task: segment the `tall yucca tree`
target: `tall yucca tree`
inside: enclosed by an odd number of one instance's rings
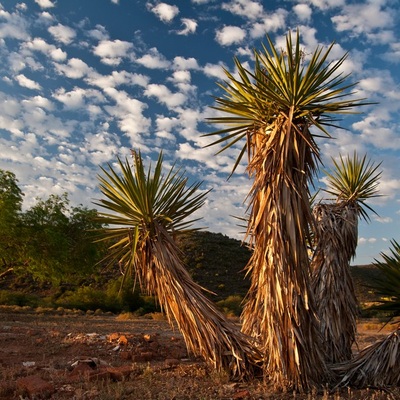
[[[316,222],[314,229],[315,251],[311,262],[313,286],[318,314],[320,319],[320,329],[323,336],[323,345],[326,350],[326,355],[328,363],[336,363],[345,361],[350,359],[352,355],[352,346],[355,340],[356,328],[356,320],[358,313],[358,304],[350,271],[350,263],[356,253],[358,237],[358,223],[359,217],[369,221],[368,211],[375,212],[365,201],[378,196],[378,182],[381,174],[378,170],[380,164],[376,165],[367,160],[366,156],[360,158],[355,151],[352,157],[333,159],[335,169],[331,173],[327,173],[328,182],[326,192],[333,196],[335,201],[330,203],[320,202],[313,207],[313,212]]]
[[[236,379],[251,375],[258,357],[257,352],[237,326],[226,318],[202,292],[202,288],[193,281],[181,261],[180,251],[174,239],[175,235],[188,230],[195,220],[186,220],[202,206],[207,193],[197,194],[201,182],[187,187],[187,180],[182,173],[172,167],[165,176],[162,171],[163,158],[161,153],[153,171],[150,166],[146,173],[140,153],[133,152],[134,164],[133,171],[127,160],[123,162],[118,159],[121,176],[109,164],[109,171],[102,169],[104,176],[99,176],[100,190],[105,197],[96,203],[108,211],[100,213],[101,222],[108,225],[101,240],[108,240],[112,242],[108,262],[121,265],[125,268],[125,275],[130,272],[135,274],[143,291],[156,296],[170,323],[175,321],[183,336],[189,351],[202,357],[217,370],[228,370]]]
[[[261,51],[255,51],[255,72],[250,72],[235,58],[238,78],[226,71],[227,80],[219,86],[225,91],[224,96],[216,98],[216,110],[229,115],[211,118],[212,123],[225,124],[225,128],[209,135],[223,135],[214,144],[226,143],[221,151],[230,148],[242,139],[246,140],[234,166],[235,170],[246,151],[249,159],[247,170],[253,181],[250,193],[249,218],[247,234],[254,251],[247,267],[251,278],[251,285],[242,316],[244,332],[254,337],[264,355],[264,372],[278,385],[305,390],[315,385],[325,384],[329,379],[317,321],[310,279],[310,267],[307,249],[308,226],[313,223],[309,200],[309,185],[319,159],[319,151],[315,140],[316,134],[309,130],[313,126],[327,136],[326,126],[335,126],[335,114],[350,113],[353,107],[363,104],[361,100],[345,99],[352,85],[345,85],[346,76],[341,75],[340,70],[347,55],[334,62],[327,61],[334,44],[325,49],[318,47],[307,61],[300,44],[300,36],[298,31],[293,41],[291,32],[286,36],[286,50],[278,51],[267,37],[269,48],[263,46]]]

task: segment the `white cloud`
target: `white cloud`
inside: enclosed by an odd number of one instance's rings
[[[175,82],[190,82],[191,78],[191,76],[190,71],[184,70],[177,70],[179,71],[175,71],[173,74],[172,80]]]
[[[179,124],[180,123],[178,118],[173,117],[157,116],[156,121],[156,134],[158,137],[166,139],[175,141],[176,139],[175,135],[171,133]]]
[[[203,70],[204,74],[210,77],[217,78],[222,80],[226,79],[226,75],[223,69],[223,68],[227,68],[225,64],[222,63],[216,64],[207,63],[204,67]]]
[[[137,85],[142,87],[146,87],[149,82],[149,77],[142,74],[132,73],[125,71],[114,71],[109,75],[102,75],[97,73],[93,73],[88,76],[87,80],[90,84],[104,89],[112,87],[117,87],[124,84],[127,85]]]
[[[66,110],[71,110],[81,108],[85,105],[85,99],[86,91],[81,88],[75,88],[71,91],[67,92],[62,88],[60,88],[52,95],[55,99],[64,104]]]
[[[117,155],[120,156],[121,142],[118,136],[110,133],[106,131],[101,131],[101,132],[94,134],[87,135],[85,138],[84,146],[82,146],[82,150],[87,156],[91,163],[95,165],[103,165],[108,162],[116,158]]]
[[[143,111],[147,108],[146,104],[136,99],[132,98],[124,91],[119,91],[114,88],[107,88],[103,91],[116,102],[116,106],[104,106],[107,112],[112,116],[116,118],[119,127],[130,139],[131,144],[135,148],[143,146],[147,148],[141,138],[138,134],[147,133],[151,123],[151,121],[143,115]]]
[[[370,238],[368,238],[360,237],[358,240],[358,244],[361,245],[369,243],[372,244],[370,243],[374,243],[378,240],[377,239],[372,237]]]
[[[141,57],[135,60],[138,63],[150,69],[164,69],[169,68],[170,64],[171,63],[167,60],[165,58],[156,48],[151,48],[148,53]]]
[[[31,98],[25,99],[21,103],[25,106],[23,107],[34,108],[38,107],[50,111],[54,110],[54,104],[48,99],[39,95],[38,95]]]
[[[312,10],[310,6],[306,4],[302,3],[300,4],[298,4],[293,7],[293,10],[298,17],[301,21],[309,21],[312,15]]]
[[[44,11],[40,13],[38,20],[39,23],[44,25],[47,26],[51,25],[53,23],[55,19],[53,15],[46,11]]]
[[[251,37],[256,38],[264,37],[267,33],[271,32],[275,32],[286,27],[286,20],[288,13],[285,9],[280,8],[275,11],[276,12],[265,14],[261,21],[253,24],[250,30]]]
[[[185,27],[181,30],[177,32],[177,34],[182,35],[186,35],[190,34],[195,33],[197,26],[198,25],[196,21],[192,19],[187,18],[183,18],[182,17],[181,22],[184,26]]]
[[[264,12],[263,5],[258,2],[249,0],[234,0],[229,3],[222,3],[222,9],[223,9],[247,19],[255,20],[259,18]]]
[[[55,7],[55,5],[52,0],[35,0],[36,3],[42,8],[51,8]]]
[[[394,220],[390,217],[383,217],[374,215],[373,218],[373,220],[379,223],[386,224],[394,222],[392,221]]]
[[[22,70],[26,67],[26,57],[25,57],[19,53],[14,52],[9,55],[8,60],[10,70],[16,73]]]
[[[35,81],[28,78],[24,75],[22,74],[20,74],[15,77],[20,86],[28,88],[28,89],[37,90],[41,89],[41,86],[36,82]]]
[[[125,41],[117,40],[112,41],[110,40],[102,40],[94,49],[94,54],[100,57],[102,62],[105,64],[114,66],[119,65],[124,57],[130,57],[130,53],[133,48],[133,44],[129,42]]]
[[[163,104],[167,105],[167,107],[171,108],[182,105],[188,98],[182,93],[172,93],[165,85],[157,84],[150,84],[144,92],[145,95],[151,97],[156,97],[159,102]]]
[[[375,45],[379,45],[380,44],[385,45],[393,43],[396,39],[395,34],[392,30],[379,30],[381,31],[366,34],[367,37],[370,42]]]
[[[60,73],[64,74],[66,77],[74,79],[78,79],[83,77],[88,74],[91,70],[91,66],[90,68],[85,62],[80,59],[76,58],[71,58],[68,62],[67,64],[56,64],[55,66],[57,71]]]
[[[88,30],[86,33],[87,35],[88,36],[94,39],[99,41],[103,40],[107,40],[109,39],[109,35],[105,27],[101,25],[97,24],[95,29]]]
[[[383,58],[387,61],[393,63],[400,63],[400,42],[398,41],[399,42],[394,42],[390,44],[390,51],[384,53]]]
[[[27,9],[27,5],[24,3],[17,3],[16,8],[20,10],[26,11]]]
[[[192,69],[196,70],[199,69],[199,66],[196,59],[194,58],[185,58],[180,56],[176,56],[173,61],[173,68],[176,69],[181,70]]]
[[[25,40],[29,39],[28,26],[27,21],[17,13],[9,13],[0,7],[0,39],[5,38],[11,38],[19,40]]]
[[[394,16],[393,12],[389,9],[383,10],[381,6],[382,2],[373,0],[369,0],[365,3],[359,4],[350,4],[343,7],[342,14],[334,16],[331,19],[339,32],[347,31],[351,31],[355,34],[369,33],[380,28],[387,28],[392,26],[394,22],[393,18]]]
[[[386,125],[384,121],[382,121],[375,113],[371,113],[360,121],[355,123],[352,125],[353,129],[361,132],[360,138],[367,144],[371,144],[375,147],[381,149],[400,149],[400,138],[397,133],[396,130],[391,127]]]
[[[64,44],[68,44],[72,43],[76,36],[76,34],[75,30],[67,26],[61,24],[57,24],[59,25],[52,26],[48,28],[49,33],[59,42],[63,43]]]
[[[221,29],[222,30],[217,31],[216,36],[216,40],[220,45],[224,46],[228,46],[234,44],[240,44],[245,39],[246,35],[246,31],[243,29],[239,27],[235,26],[226,26]]]
[[[170,5],[166,3],[159,3],[158,5],[152,6],[148,4],[148,6],[151,12],[152,12],[163,22],[169,23],[170,22],[175,18],[175,16],[179,14],[179,9],[178,7],[174,5]]]
[[[321,153],[323,157],[323,163],[327,166],[333,167],[331,158],[338,159],[338,155],[343,155],[352,154],[355,150],[359,154],[365,154],[367,151],[367,146],[365,142],[361,139],[359,134],[355,134],[347,130],[337,129],[335,130],[330,130],[329,132],[332,138],[326,138],[322,139],[320,145]],[[319,134],[322,132],[315,131]]]
[[[367,92],[373,92],[380,91],[382,88],[384,83],[382,77],[376,76],[373,77],[365,78],[359,81],[358,86],[361,89],[366,91]]]
[[[308,2],[314,6],[322,10],[327,10],[329,9],[341,7],[345,5],[345,0],[305,0],[305,2]]]
[[[49,56],[55,61],[64,61],[67,57],[67,53],[65,52],[53,45],[49,44],[44,40],[40,38],[35,38],[31,41],[27,42],[23,45],[24,48],[35,51],[39,51]]]

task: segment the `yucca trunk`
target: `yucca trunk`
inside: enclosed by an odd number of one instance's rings
[[[307,125],[297,121],[296,126],[301,128],[294,129],[291,122],[282,117],[270,130],[256,132],[249,145],[252,158],[249,163],[248,172],[255,179],[251,191],[251,209],[248,227],[248,232],[254,252],[247,267],[251,278],[251,285],[242,315],[243,325],[243,332],[254,337],[264,356],[264,373],[278,386],[290,387],[301,390],[307,390],[311,387],[326,384],[329,379],[324,359],[324,353],[316,316],[314,312],[314,302],[311,288],[309,259],[307,249],[307,227],[312,221],[309,199],[308,185],[311,173],[314,168],[313,151],[316,147]]]
[[[357,205],[345,202],[340,202],[333,204],[318,204],[312,209],[316,221],[314,233],[316,246],[311,264],[312,270],[313,287],[320,324],[320,329],[323,336],[323,345],[325,349],[328,363],[337,363],[352,359],[352,346],[355,341],[358,306],[350,270],[350,261],[354,257],[357,245],[359,209]]]
[[[184,338],[189,352],[197,356],[202,356],[206,362],[218,371],[225,370],[235,379],[253,378],[257,363],[260,359],[259,353],[235,323],[227,319],[216,307],[213,302],[202,293],[202,288],[194,282],[181,262],[180,251],[170,234],[160,225],[155,224],[156,231],[154,236],[143,241],[135,256],[135,269],[142,288],[148,293],[156,296],[171,325],[175,321]]]

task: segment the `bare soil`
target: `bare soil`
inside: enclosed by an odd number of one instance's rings
[[[133,399],[137,400],[156,399],[280,399],[400,399],[400,388],[382,391],[373,388],[361,390],[345,390],[333,393],[313,393],[303,394],[278,392],[267,384],[257,380],[245,383],[230,382],[225,373],[218,373],[207,367],[203,361],[188,355],[183,339],[177,330],[172,330],[166,321],[158,314],[151,317],[124,320],[119,316],[96,313],[85,314],[75,311],[62,310],[52,311],[48,310],[10,307],[0,307],[0,399]],[[363,321],[359,324],[358,345],[362,348],[387,335],[389,330],[379,331],[380,325],[373,321]]]

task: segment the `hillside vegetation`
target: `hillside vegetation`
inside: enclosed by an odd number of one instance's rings
[[[4,274],[0,279],[0,304],[58,307],[88,309],[101,309],[114,312],[129,311],[149,312],[157,310],[154,299],[141,295],[137,289],[132,293],[134,278],[128,279],[121,291],[121,274],[118,268],[103,267],[79,282],[73,284],[69,282],[63,282],[58,286],[49,281],[41,281],[32,278],[30,274]],[[197,231],[190,234],[181,235],[178,240],[184,262],[194,280],[209,291],[208,296],[223,307],[232,312],[238,314],[241,301],[246,294],[249,287],[249,281],[244,270],[250,256],[250,250],[240,241],[219,233]],[[352,274],[356,289],[357,297],[362,307],[376,300],[376,296],[369,287],[380,273],[374,265],[351,266]]]

